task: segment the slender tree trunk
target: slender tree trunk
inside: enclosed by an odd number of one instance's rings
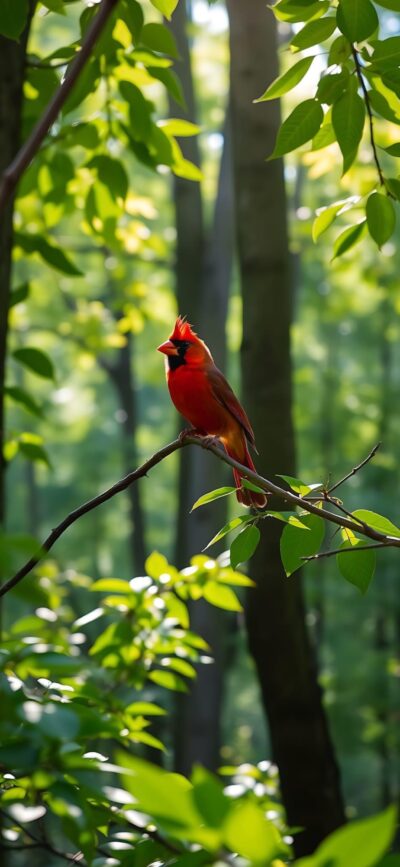
[[[277,74],[276,34],[273,16],[266,8],[263,0],[228,0],[231,34],[231,85],[234,167],[239,252],[243,299],[243,331],[242,364],[245,404],[254,427],[260,455],[257,467],[267,476],[281,471],[292,472],[294,467],[294,440],[291,417],[291,375],[289,334],[291,310],[285,195],[281,162],[266,163],[266,155],[271,152],[279,122],[279,108],[276,103],[253,105],[253,101]],[[286,579],[282,569],[279,551],[280,527],[277,522],[263,522],[261,543],[251,564],[251,574],[258,588],[249,593],[247,615],[249,645],[257,667],[263,700],[269,723],[273,755],[279,767],[282,793],[289,824],[305,828],[294,838],[296,854],[309,853],[330,832],[344,821],[338,771],[325,717],[314,661],[305,625],[304,608],[300,577]]]
[[[225,131],[213,223],[208,234],[205,230],[201,186],[176,178],[174,182],[174,193],[177,234],[177,250],[176,281],[179,312],[185,314],[206,341],[210,343],[217,363],[223,368],[225,364],[226,349],[225,330],[232,264],[232,249],[233,245],[230,140],[228,123]],[[178,697],[175,731],[175,766],[179,771],[189,773],[194,762],[199,762],[214,770],[219,764],[221,703],[222,699],[224,637],[226,616],[203,601],[191,606],[191,624],[193,629],[201,634],[211,646],[214,659],[213,666],[200,666],[189,696]],[[176,545],[175,562],[181,566],[186,565],[192,556],[204,547],[219,526],[225,522],[226,504],[222,499],[210,510],[198,510],[189,518],[190,509],[195,499],[206,490],[221,485],[226,477],[226,468],[217,468],[201,450],[184,450],[180,456]],[[186,9],[183,1],[175,11],[171,25],[178,47],[181,59],[178,69],[187,105],[187,113],[173,103],[171,113],[197,122],[197,114],[188,38]],[[197,138],[181,141],[185,156],[200,165],[200,156]]]
[[[124,468],[126,474],[132,470],[138,463],[136,444],[137,426],[137,405],[132,366],[132,357],[133,339],[131,334],[126,334],[127,342],[120,350],[116,364],[107,368],[117,392],[124,415],[122,423],[122,433],[123,441],[122,445]],[[143,569],[147,553],[146,549],[144,512],[142,500],[142,489],[139,483],[129,487],[127,493],[130,505],[131,529],[129,540],[131,560],[135,573],[139,574]]]
[[[0,177],[12,160],[20,146],[20,137],[26,50],[30,21],[29,16],[29,22],[19,42],[5,38],[0,36]],[[4,435],[4,401],[5,369],[8,329],[8,315],[11,287],[11,275],[14,197],[13,196],[0,218],[0,524],[5,520],[5,473],[6,467],[3,455]]]

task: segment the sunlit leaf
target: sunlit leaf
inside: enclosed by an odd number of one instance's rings
[[[309,527],[309,532],[305,532],[292,524],[287,524],[283,530],[280,542],[280,549],[282,561],[285,572],[288,577],[292,574],[304,564],[304,558],[315,555],[320,549],[324,536],[324,524],[323,519],[315,515],[310,515],[302,517],[302,523]]]
[[[317,132],[320,127],[323,120],[323,111],[321,106],[315,99],[308,99],[296,106],[292,112],[279,129],[274,150],[269,159],[278,157],[290,152],[304,144],[312,138]]]
[[[364,550],[357,551],[358,546],[365,546],[367,540],[362,540],[355,538],[341,544],[341,548],[349,551],[349,553],[338,554],[336,559],[339,570],[344,578],[359,589],[363,594],[366,592],[373,577],[376,563],[376,557],[374,549],[370,551]]]
[[[386,535],[400,538],[400,529],[387,518],[375,512],[363,509],[358,509],[352,513],[354,517],[362,521],[375,530]]]
[[[232,569],[235,569],[241,563],[245,562],[251,558],[258,546],[260,539],[260,530],[253,523],[245,527],[235,538],[232,543],[230,549],[230,557]]]
[[[285,94],[294,88],[304,77],[312,64],[314,56],[303,58],[292,66],[284,73],[272,82],[262,96],[254,100],[255,103],[266,101],[277,98]]]
[[[394,232],[396,221],[396,215],[393,203],[389,197],[380,193],[374,192],[368,198],[366,206],[366,210],[368,229],[371,236],[379,248],[388,241]]]
[[[337,24],[342,33],[347,37],[350,42],[360,42],[366,39],[379,27],[379,21],[377,13],[373,4],[370,0],[339,0],[339,5],[337,11]]]
[[[334,253],[333,258],[336,258],[342,255],[349,250],[360,240],[366,225],[366,220],[362,220],[361,222],[344,230],[336,239],[334,244],[333,253]]]
[[[316,21],[309,21],[291,40],[290,45],[295,48],[302,50],[319,44],[329,38],[336,28],[336,18],[327,16]]]
[[[235,487],[229,486],[224,486],[226,487],[219,488],[205,494],[196,500],[192,507],[191,511],[192,511],[203,505],[230,494],[236,491]]]
[[[208,581],[204,588],[204,598],[211,604],[217,607],[230,611],[242,611],[242,606],[237,596],[231,588],[215,581]]]
[[[162,13],[166,18],[170,19],[172,14],[178,3],[178,0],[151,0],[152,5]]]
[[[343,174],[345,174],[351,166],[356,156],[363,132],[365,117],[365,104],[362,98],[358,95],[356,82],[351,80],[346,92],[334,103],[332,110],[332,123],[343,158]]]

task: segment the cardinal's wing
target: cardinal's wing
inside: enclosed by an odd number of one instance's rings
[[[226,379],[219,369],[215,365],[211,365],[207,371],[207,377],[209,381],[214,398],[226,409],[241,426],[249,443],[255,448],[255,440],[254,433],[248,418],[244,410]]]

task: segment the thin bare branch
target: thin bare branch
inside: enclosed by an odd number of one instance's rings
[[[375,140],[372,110],[368,90],[366,86],[358,53],[354,45],[352,45],[352,53],[355,65],[356,74],[363,93],[364,100],[368,116],[370,140],[374,160],[377,170],[380,184],[385,188],[385,190],[389,197],[395,198],[387,186],[379,159]]]
[[[36,554],[0,588],[0,597],[5,595],[33,570],[64,532],[80,518],[127,488],[139,479],[147,475],[148,471],[174,452],[188,445],[193,445],[204,448],[233,468],[238,470],[242,476],[258,485],[267,493],[274,494],[289,503],[340,527],[346,528],[379,543],[378,547],[400,547],[400,538],[379,532],[367,524],[360,524],[354,519],[331,512],[295,494],[280,487],[271,481],[262,477],[232,458],[207,438],[190,435],[178,438],[161,449],[138,468],[117,482],[105,491],[80,506],[69,514],[47,537]],[[369,460],[378,447],[377,445],[369,457],[337,484],[341,484]]]
[[[333,491],[334,491],[345,482],[359,471],[370,461],[371,461],[377,452],[381,445],[381,442],[378,442],[373,448],[364,460],[355,467],[346,475],[328,490],[327,494],[331,495]]]
[[[13,160],[3,174],[0,185],[0,213],[3,211],[16,185],[38,151],[45,137],[52,126],[84,67],[90,58],[92,50],[118,0],[101,0],[98,11],[87,31],[80,50],[73,59],[61,84],[51,99],[41,117],[27,140],[22,146]]]
[[[382,548],[387,548],[391,546],[386,542],[381,543],[378,542],[370,545],[359,545],[342,548],[334,549],[313,555],[307,556],[301,558],[304,562],[308,562],[325,558],[344,553],[354,553],[358,551],[362,551],[375,549]]]

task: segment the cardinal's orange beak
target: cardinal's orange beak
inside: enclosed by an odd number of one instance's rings
[[[160,346],[156,348],[161,352],[168,356],[177,355],[178,355],[178,349],[171,340],[167,340],[167,341],[160,345]]]

